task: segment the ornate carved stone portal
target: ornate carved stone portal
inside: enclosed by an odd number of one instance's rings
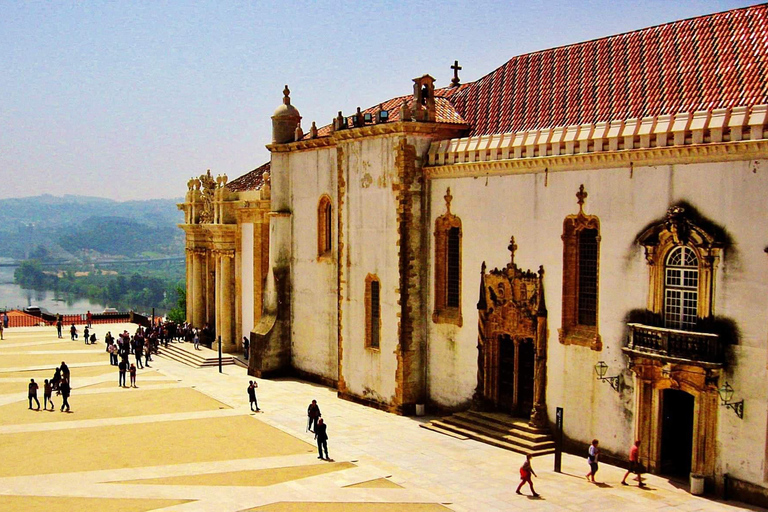
[[[509,247],[511,258],[506,267],[486,272],[486,264],[482,264],[480,295],[478,306],[479,319],[478,356],[478,384],[475,396],[476,407],[507,412],[519,416],[530,417],[530,424],[544,428],[547,424],[545,399],[546,369],[546,325],[547,313],[544,300],[543,283],[544,269],[540,266],[538,273],[521,269],[513,262],[517,247],[512,236]]]

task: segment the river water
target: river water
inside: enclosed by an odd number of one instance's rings
[[[64,294],[60,296],[51,291],[26,290],[13,283],[13,275],[15,268],[11,267],[0,267],[0,310],[11,309],[22,309],[29,306],[37,306],[46,309],[52,313],[71,314],[84,313],[89,310],[93,312],[102,312],[106,306],[97,302],[92,302],[88,299],[76,298]]]

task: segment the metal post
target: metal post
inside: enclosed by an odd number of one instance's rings
[[[563,407],[557,407],[556,410],[555,453],[554,462],[554,472],[561,473],[562,444],[563,434]]]
[[[218,357],[219,373],[222,373],[222,355],[221,336],[218,336]]]
[[[153,306],[152,310],[152,314],[151,325],[153,329],[155,326],[155,309]]]

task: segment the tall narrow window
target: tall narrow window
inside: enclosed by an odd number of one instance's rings
[[[317,220],[318,236],[317,234],[318,248],[318,257],[330,256],[332,251],[332,230],[333,220],[331,199],[327,195],[323,195],[318,203]]]
[[[366,330],[365,347],[378,350],[380,348],[381,330],[381,305],[380,282],[377,276],[369,274],[366,278],[365,303]]]
[[[692,330],[696,326],[698,315],[699,264],[697,256],[691,248],[683,246],[672,250],[667,257],[665,269],[664,314],[665,326],[669,328],[687,330]]]
[[[580,210],[578,214],[566,216],[563,226],[563,284],[562,327],[559,333],[560,343],[587,346],[595,350],[601,350],[602,345],[598,329],[599,297],[599,269],[600,223],[598,217],[584,214],[583,208],[587,194],[582,184],[577,195]]]
[[[578,275],[578,325],[595,326],[597,318],[597,273],[598,263],[597,259],[598,247],[598,235],[596,229],[583,229],[578,236],[579,240],[578,257],[579,266]]]
[[[435,244],[434,303],[433,322],[438,323],[451,323],[459,326],[463,324],[461,309],[461,283],[462,233],[461,220],[450,212],[450,204],[453,198],[449,188],[444,196],[446,203],[446,212],[435,220]]]

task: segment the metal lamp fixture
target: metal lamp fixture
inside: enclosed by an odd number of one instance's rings
[[[608,366],[605,362],[601,360],[595,366],[595,371],[597,375],[597,380],[603,381],[607,381],[615,391],[619,392],[619,375],[608,377],[605,376],[608,370]]]
[[[718,389],[718,393],[721,400],[721,404],[733,410],[737,416],[741,419],[743,419],[743,414],[744,400],[736,402],[732,402],[730,401],[734,394],[734,390],[730,384],[726,381],[723,386]]]

